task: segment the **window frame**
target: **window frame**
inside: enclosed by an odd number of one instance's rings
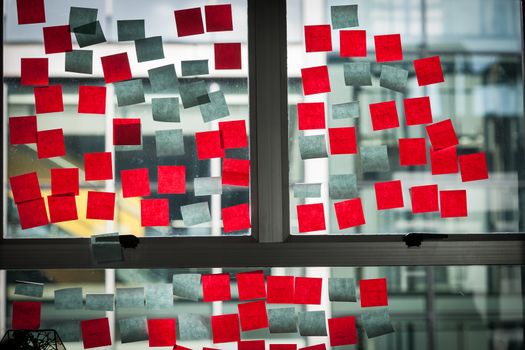
[[[289,228],[288,96],[286,14],[286,0],[268,0],[264,1],[248,0],[249,107],[250,111],[251,206],[252,236],[184,237],[142,237],[136,249],[124,249],[125,261],[116,263],[98,264],[91,257],[90,238],[62,239],[6,239],[0,234],[0,269],[105,268],[247,267],[276,266],[284,267],[301,266],[371,266],[460,265],[525,264],[525,232],[489,234],[448,234],[445,238],[424,240],[420,247],[408,248],[400,234],[325,236],[291,236]],[[523,51],[525,35],[522,35],[522,72],[525,72],[525,65]],[[523,1],[521,1],[521,26],[523,31]],[[0,204],[0,210],[5,213],[3,199]],[[3,84],[4,102],[6,96],[6,90]],[[2,135],[7,136],[2,124]],[[3,186],[2,197],[7,189]],[[6,114],[4,103],[4,119]]]

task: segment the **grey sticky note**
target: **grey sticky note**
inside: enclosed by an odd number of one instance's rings
[[[356,302],[356,293],[355,282],[353,278],[329,278],[328,284],[329,296],[329,300],[331,301]]]
[[[184,147],[183,133],[182,129],[175,129],[171,130],[159,130],[155,131],[156,153],[158,157],[179,156],[185,154]]]
[[[161,284],[145,285],[145,292],[146,308],[150,310],[156,310],[169,309],[173,307],[173,291],[172,284]]]
[[[114,83],[116,98],[117,96],[117,106],[124,106],[136,104],[145,102],[144,89],[142,79],[134,79],[130,80],[124,81]]]
[[[59,334],[60,338],[63,342],[78,342],[81,338],[81,334],[80,321],[69,319],[68,318],[65,322],[55,323],[44,328],[53,329]]]
[[[290,307],[288,308],[268,309],[269,329],[270,333],[297,333],[297,318],[294,307]]]
[[[203,60],[196,60],[182,61],[181,64],[182,76],[189,76],[204,75],[209,74],[208,61],[207,59]]]
[[[199,202],[201,203],[196,203],[188,205],[182,206],[180,207],[183,220],[185,226],[191,226],[203,223],[209,222],[211,221],[211,217],[209,209],[208,202]]]
[[[116,308],[144,308],[144,287],[138,287],[136,288],[116,288]]]
[[[345,5],[341,6],[331,6],[331,13],[332,29],[339,29],[359,26],[358,17],[358,5]]]
[[[74,33],[80,48],[106,42],[106,39],[99,21],[97,21],[92,23],[79,27],[78,32]],[[85,32],[89,32],[91,27],[95,28],[94,29],[94,34],[89,34]]]
[[[54,301],[55,309],[64,310],[77,310],[83,308],[83,299],[82,288],[67,288],[63,289],[55,290],[54,295]]]
[[[222,194],[222,181],[221,177],[198,177],[194,179],[194,196],[202,196],[218,194]]]
[[[366,310],[362,315],[363,326],[366,332],[368,338],[372,338],[394,332],[394,329],[391,322],[388,311],[385,307],[381,309]]]
[[[355,118],[359,118],[360,114],[359,102],[357,101],[352,102],[337,104],[332,105],[332,119],[342,119]]]
[[[208,94],[210,102],[203,104],[199,105],[200,111],[204,122],[208,122],[222,118],[230,115],[230,114],[224,95],[222,91],[215,91]]]
[[[207,339],[211,339],[211,329],[210,318],[206,316],[197,314],[179,314],[177,318],[177,324],[179,331],[179,335],[177,338],[183,341],[198,340]]]
[[[307,311],[305,312],[299,312],[298,317],[298,321],[299,331],[301,336],[327,336],[325,311]]]
[[[114,294],[86,294],[86,306],[85,304],[87,310],[106,311],[114,311]]]
[[[184,109],[189,108],[210,102],[210,98],[209,98],[206,85],[202,79],[197,81],[187,82],[180,82],[179,89],[180,95]]]
[[[321,195],[321,183],[297,183],[293,185],[294,198],[319,198]]]
[[[122,247],[118,239],[118,233],[111,233],[105,234],[95,235],[91,236],[91,247],[93,258],[96,263],[105,263],[123,261],[123,256]],[[97,240],[103,237],[111,237],[115,240],[111,242],[106,241],[102,242]]]
[[[408,78],[408,71],[404,69],[390,66],[386,65],[382,65],[381,67],[380,82],[380,86],[391,90],[403,93],[405,92]]]
[[[115,151],[142,151],[143,149],[143,145],[142,140],[140,145],[115,145],[114,147]]]
[[[200,296],[201,290],[201,274],[174,274],[172,283],[173,293],[176,297],[196,301],[198,301]]]
[[[133,41],[139,39],[145,39],[145,25],[144,20],[118,20],[117,24],[118,42],[127,41]]]
[[[65,53],[65,71],[79,73],[92,74],[93,58],[93,50],[73,50]]]
[[[16,281],[15,289],[14,294],[16,295],[20,295],[32,297],[41,298],[43,295],[44,288],[44,284],[43,283],[39,283],[26,281]]]
[[[352,174],[343,174],[339,175],[330,175],[329,180],[329,195],[331,199],[349,199],[358,197],[357,182],[356,175]]]
[[[179,99],[176,97],[170,97],[168,98],[152,98],[152,112],[153,120],[160,122],[180,122],[180,116]]]
[[[368,86],[372,85],[371,76],[371,68],[369,62],[351,62],[349,63],[344,63],[344,77],[346,86]]]
[[[385,145],[380,145],[378,146],[361,146],[360,149],[361,164],[363,172],[386,172],[390,170],[387,146]]]
[[[157,37],[152,37],[140,39],[135,40],[135,46],[137,58],[137,62],[143,62],[160,59],[164,59],[164,55],[162,41],[162,36],[155,36]]]
[[[322,158],[326,158],[327,156],[326,144],[325,135],[313,135],[311,136],[299,135],[299,145],[301,157],[303,160],[307,159]]]
[[[74,7],[70,7],[69,19],[70,31],[75,33],[79,32],[79,27],[95,22],[97,18],[98,9],[94,8]],[[87,34],[93,34],[94,31],[90,32],[85,33]],[[87,28],[83,28],[84,30]]]
[[[170,64],[148,70],[148,74],[151,86],[153,92],[162,92],[176,89],[178,85],[178,81],[174,65]]]
[[[120,334],[122,343],[136,342],[141,341],[148,340],[147,320],[145,316],[138,316],[134,317],[124,318],[118,320]]]

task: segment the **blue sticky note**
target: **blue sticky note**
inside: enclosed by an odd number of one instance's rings
[[[360,114],[359,102],[357,101],[352,102],[337,104],[332,105],[332,119],[336,120],[338,119],[359,118]]]
[[[182,129],[174,129],[170,130],[159,130],[155,131],[156,153],[158,157],[165,157],[180,156],[185,154],[183,133]]]
[[[286,308],[268,309],[269,329],[270,333],[297,333],[297,318],[294,306]]]
[[[299,312],[298,317],[298,321],[299,331],[301,336],[327,336],[325,311],[307,311],[305,312]]]
[[[202,196],[218,194],[222,194],[222,182],[221,177],[196,177],[194,180],[194,196]]]
[[[188,205],[182,206],[180,207],[183,220],[185,226],[193,226],[199,224],[206,223],[211,221],[211,217],[209,209],[208,202],[199,202],[201,203],[196,203]]]
[[[144,308],[144,287],[139,287],[137,288],[116,288],[116,308]]]
[[[153,120],[160,122],[180,122],[180,114],[179,99],[176,97],[168,97],[166,98],[152,98],[152,112]]]
[[[65,53],[65,71],[70,72],[89,74],[92,74],[93,58],[93,50],[73,50]]]
[[[124,318],[118,320],[120,335],[122,343],[136,342],[141,341],[148,340],[147,320],[145,316],[138,316],[134,317]]]
[[[74,320],[70,318],[64,321],[56,321],[52,323],[47,323],[40,328],[53,329],[59,334],[60,338],[63,342],[79,342],[81,339],[81,335],[80,320]]]
[[[331,199],[349,199],[358,197],[357,182],[356,175],[352,174],[343,174],[339,175],[330,175],[329,180],[329,195]]]
[[[355,282],[353,278],[329,278],[328,284],[329,296],[329,301],[350,302],[356,302],[356,291]]]
[[[133,41],[139,39],[145,39],[145,25],[144,20],[118,20],[117,24],[118,42],[127,41]]]
[[[135,46],[137,58],[137,62],[143,62],[160,59],[164,59],[164,55],[162,41],[162,37],[160,36],[153,37],[140,39],[135,40]]]
[[[210,318],[207,316],[196,314],[179,314],[177,318],[177,324],[179,331],[179,336],[180,340],[184,341],[197,340],[207,340],[211,339],[211,329]]]
[[[75,7],[70,7],[69,18],[70,31],[76,34],[81,26],[95,22],[97,19],[98,9],[94,8]],[[89,32],[86,34],[92,34],[95,32],[93,31]]]
[[[339,29],[359,26],[358,15],[358,5],[344,5],[340,6],[331,6],[331,15],[332,29]]]
[[[131,105],[145,102],[144,89],[142,79],[133,79],[131,80],[123,81],[114,83],[116,98],[117,96],[117,103],[118,107]]]
[[[95,22],[79,27],[77,32],[75,32],[75,36],[80,48],[106,42],[106,39],[99,21],[95,21]],[[94,33],[89,33],[92,29],[90,28],[94,28]]]
[[[343,67],[344,71],[345,86],[368,86],[372,85],[371,76],[371,68],[369,62],[351,62],[349,63],[344,63]]]
[[[403,93],[405,92],[408,79],[408,71],[404,69],[390,66],[386,65],[382,65],[381,68],[380,82],[380,86],[394,91]]]
[[[146,308],[150,310],[156,310],[169,309],[173,307],[173,289],[172,284],[154,284],[150,285],[146,285],[145,288]]]
[[[201,286],[201,274],[193,274],[174,274],[172,282],[173,291],[173,295],[179,298],[197,301],[199,300],[200,294],[202,289]]]
[[[158,92],[175,91],[178,85],[178,79],[176,73],[174,64],[170,64],[148,70],[148,74],[151,86],[153,92]]]
[[[319,198],[321,195],[321,183],[297,183],[293,185],[294,198]]]
[[[181,64],[182,76],[190,76],[205,75],[209,74],[208,59],[203,59],[205,60],[194,60],[182,61]]]
[[[381,145],[377,146],[360,146],[361,167],[363,172],[388,172],[390,169],[388,157],[388,151],[386,145]]]
[[[200,111],[204,122],[208,122],[222,118],[230,115],[229,109],[226,102],[224,95],[222,91],[216,91],[208,93],[209,102],[204,104],[199,104]]]
[[[326,144],[325,135],[313,135],[311,136],[299,135],[299,147],[300,151],[301,159],[305,160],[307,159],[322,158],[326,158],[327,156]]]
[[[114,311],[114,294],[86,294],[86,310],[107,311]]]
[[[202,79],[197,81],[183,82],[181,81],[179,85],[179,91],[183,106],[185,109],[189,108],[210,102],[207,89],[206,84]]]
[[[44,285],[43,283],[39,283],[26,281],[16,281],[15,289],[14,294],[16,295],[20,295],[38,298],[42,298],[44,289]]]
[[[83,297],[82,288],[67,288],[63,289],[55,290],[54,295],[54,304],[56,309],[61,310],[76,310],[83,309]]]
[[[394,332],[394,329],[391,322],[388,311],[385,307],[380,309],[374,309],[365,311],[362,315],[363,326],[368,338],[372,338]]]

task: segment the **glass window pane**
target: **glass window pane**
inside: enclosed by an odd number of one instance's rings
[[[71,1],[46,1],[46,23],[18,25],[16,1],[6,3],[4,50],[4,85],[6,114],[10,117],[37,115],[38,130],[63,129],[66,155],[38,160],[36,143],[11,145],[8,131],[4,136],[6,196],[4,200],[7,218],[4,238],[23,238],[88,237],[93,234],[112,232],[142,236],[179,236],[250,235],[249,210],[244,205],[250,202],[249,179],[249,129],[247,23],[247,0],[231,1],[232,30],[216,31],[182,37],[178,37],[174,11],[198,7],[205,24],[205,5],[218,5],[212,1],[155,2],[101,1],[90,3]],[[44,199],[51,194],[51,168],[79,168],[80,191],[76,198],[78,219],[22,229],[18,210],[9,185],[9,177],[36,172]],[[98,8],[98,17],[107,41],[80,49],[93,51],[92,58],[66,59],[64,53],[43,55],[42,28],[51,25],[68,24],[70,6]],[[36,114],[33,86],[21,85],[21,60],[25,58],[47,58],[49,62],[49,85],[61,85],[64,108],[62,113]],[[105,83],[101,57],[127,52],[133,81]],[[87,219],[88,192],[115,192],[114,220]],[[84,162],[85,153],[111,152],[113,178],[106,180],[86,180]],[[80,86],[106,86],[105,114],[78,113]],[[158,41],[118,41],[117,21],[144,19],[146,37],[162,36],[162,52],[159,57]],[[123,193],[122,170],[147,169],[150,190]],[[113,123],[140,119],[140,145],[133,145],[133,127],[118,129]],[[163,200],[159,210],[152,209],[147,216],[148,199],[168,200],[168,210]],[[214,44],[233,44],[222,55],[218,51],[216,63]],[[128,173],[128,189],[139,183],[135,173]],[[213,132],[204,135],[197,154],[196,133]],[[122,145],[114,145],[114,131],[124,139]],[[86,62],[93,74],[78,73]],[[230,211],[224,227],[222,210],[231,207]],[[100,158],[95,158],[91,171],[101,167]],[[148,223],[147,218],[161,212],[157,221]],[[8,118],[4,118],[4,129],[9,131]],[[73,49],[79,48],[73,32]],[[198,203],[202,204],[187,207],[183,218],[183,207]],[[229,56],[221,63],[219,58]]]
[[[292,234],[404,234],[410,232],[475,233],[519,232],[524,230],[522,217],[524,200],[523,193],[523,97],[520,4],[518,0],[436,1],[403,0],[386,2],[378,1],[356,1],[359,26],[334,29],[330,8],[349,4],[343,1],[288,1],[288,65],[290,228]],[[459,144],[447,153],[430,154],[431,143],[424,124],[416,125],[409,118],[424,118],[419,123],[426,123],[424,109],[410,114],[410,98],[429,97],[433,123],[451,119]],[[419,86],[413,60],[439,55],[444,77],[444,83]],[[374,35],[400,34],[403,59],[377,63]],[[311,94],[303,89],[308,73],[301,74],[301,69],[327,66],[331,91]],[[399,125],[372,125],[370,105],[387,101],[396,106]],[[479,160],[481,174],[486,163],[489,178],[485,180],[468,181],[468,164],[457,171],[458,163],[468,163],[468,154],[484,153],[486,160]],[[315,25],[331,25],[332,50],[322,46],[322,31],[315,32]],[[412,143],[400,148],[400,139],[424,138],[424,149]],[[366,54],[351,52],[366,39]],[[438,196],[434,187],[420,189],[423,193],[409,189],[426,185],[438,185]],[[312,40],[307,53],[305,29],[310,30]],[[366,30],[366,37],[357,36],[349,30]],[[456,198],[465,199],[468,216],[464,217],[464,204]],[[311,82],[314,86],[322,80],[314,75]],[[385,183],[386,189],[376,189],[376,184]],[[341,52],[340,40],[349,44]],[[467,191],[456,193],[440,192],[451,190]],[[453,167],[439,170],[439,164]],[[401,192],[398,184],[389,182],[401,180]],[[454,198],[447,204],[447,194]]]

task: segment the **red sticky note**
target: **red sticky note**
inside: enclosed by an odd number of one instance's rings
[[[105,114],[106,106],[106,86],[79,86],[79,92],[78,113],[95,114]]]
[[[48,196],[47,199],[49,211],[50,222],[53,223],[68,221],[77,220],[78,218],[76,202],[76,198],[74,194],[69,195],[62,195]]]
[[[331,26],[329,25],[305,25],[304,28],[305,44],[306,52],[323,52],[332,51]]]
[[[417,79],[419,86],[423,86],[433,84],[444,82],[444,78],[441,65],[439,56],[435,56],[431,57],[419,59],[414,60],[414,66]]]
[[[399,180],[394,180],[392,181],[380,182],[376,182],[374,185],[377,205],[377,210],[381,210],[397,208],[402,208],[404,205],[402,190],[401,181]]]
[[[140,118],[114,118],[113,121],[113,145],[141,145],[141,122]]]
[[[294,302],[294,276],[267,276],[267,302],[277,304],[289,304]]]
[[[360,293],[361,307],[388,306],[388,302],[387,285],[386,278],[379,278],[377,279],[372,279],[360,280]]]
[[[461,177],[463,182],[474,181],[488,179],[488,172],[485,152],[481,152],[477,153],[464,155],[459,155],[459,164],[461,173]]]
[[[420,213],[435,212],[439,211],[438,194],[438,185],[423,185],[421,186],[415,186],[410,188],[410,192],[412,207],[412,213],[415,214]]]
[[[111,55],[101,57],[101,61],[105,82],[106,83],[112,83],[132,79],[132,75],[127,53],[122,53]]]
[[[10,182],[11,190],[13,194],[13,198],[15,203],[19,203],[37,199],[42,197],[41,193],[40,188],[38,177],[36,172],[33,172],[24,174],[10,177]]]
[[[399,121],[398,114],[395,101],[388,101],[386,102],[374,103],[369,105],[373,130],[381,130],[399,127]]]
[[[251,228],[249,206],[246,202],[246,204],[235,205],[230,207],[222,208],[221,212],[222,214],[223,227],[224,233],[226,233],[243,230],[247,230]]]
[[[250,164],[250,160],[224,158],[222,162],[222,184],[225,185],[241,186],[245,187],[249,186]]]
[[[223,315],[211,316],[211,322],[213,343],[217,343],[236,342],[240,341],[240,335],[239,318],[237,314],[229,314]]]
[[[248,147],[248,140],[246,130],[246,124],[244,120],[234,120],[236,121],[219,122],[219,127],[221,138],[222,146],[224,149],[228,149],[241,148]]]
[[[208,32],[231,31],[233,30],[232,11],[231,4],[222,4],[218,5],[206,5],[204,8],[205,13],[206,31]]]
[[[404,99],[404,108],[406,124],[409,126],[415,125],[428,124],[433,122],[430,102],[430,98],[427,96],[423,97],[409,98]]]
[[[120,173],[122,185],[122,192],[123,198],[136,197],[142,197],[149,196],[151,192],[150,191],[149,172],[147,168],[141,168],[139,169],[120,170]]]
[[[201,11],[200,7],[195,7],[197,8],[192,8],[174,11],[174,13],[177,31],[177,35],[180,37],[193,35],[200,34],[204,33],[204,29]]]
[[[358,339],[357,338],[356,320],[354,316],[348,316],[346,317],[332,318],[328,319],[329,336],[330,342],[330,346],[340,346],[345,345],[356,344]]]
[[[297,350],[297,344],[270,344],[269,346],[269,350]]]
[[[295,277],[294,294],[294,304],[314,304],[319,305],[321,302],[322,278],[300,277]]]
[[[242,69],[241,56],[241,43],[214,43],[215,69],[219,70],[222,69]]]
[[[238,350],[265,350],[265,341],[263,340],[247,340],[245,341],[239,341],[238,344]]]
[[[303,88],[304,95],[308,95],[320,93],[330,92],[331,90],[328,72],[328,68],[325,64],[325,66],[321,66],[306,68],[301,69],[301,73]]]
[[[85,181],[108,180],[113,178],[113,171],[112,156],[111,152],[97,152],[93,153],[84,153],[84,161]]]
[[[433,148],[437,150],[457,145],[458,141],[451,119],[447,119],[442,121],[426,126],[426,130]]]
[[[17,0],[17,9],[18,23],[19,25],[26,24],[42,23],[46,22],[44,0]]]
[[[240,304],[238,304],[238,308],[241,327],[241,331],[248,331],[265,328],[268,328],[268,318],[267,314],[266,305],[264,301],[256,301]]]
[[[366,36],[366,30],[340,30],[340,57],[367,57]]]
[[[45,53],[48,54],[67,52],[72,51],[72,43],[70,29],[70,25],[62,25],[58,26],[43,27],[43,31]]]
[[[220,131],[207,131],[205,132],[199,132],[195,133],[195,138],[197,150],[197,156],[199,160],[209,159],[214,158],[220,158],[224,157],[224,150],[221,144],[221,135]]]
[[[363,225],[366,223],[363,210],[362,203],[360,198],[356,198],[352,199],[339,202],[335,203],[334,206],[338,223],[339,228],[340,230],[352,227]]]
[[[182,194],[186,193],[186,166],[158,166],[158,174],[157,178],[158,190],[157,192],[160,194]]]
[[[115,197],[115,193],[109,192],[104,192],[88,191],[87,203],[87,207],[86,218],[89,219],[110,220],[114,220]]]
[[[33,200],[16,204],[19,216],[20,224],[23,229],[27,229],[40,226],[44,226],[49,223],[45,203],[43,198]]]
[[[305,347],[298,349],[301,350],[326,350],[326,346],[323,342],[323,344],[319,344]]]
[[[400,34],[391,34],[387,35],[380,35],[374,36],[374,40],[376,53],[376,62],[383,62],[398,61],[403,59],[403,55],[401,42],[401,38]]]
[[[400,165],[405,166],[424,165],[427,163],[426,152],[426,142],[425,138],[400,138],[398,142],[399,142],[399,149]]]
[[[51,85],[53,86],[39,87],[35,87],[34,90],[35,105],[36,113],[39,114],[59,112],[63,112],[64,110],[63,100],[62,93],[62,89],[61,85]]]
[[[300,233],[314,231],[325,230],[326,228],[324,212],[324,205],[321,203],[314,204],[297,205],[297,209],[298,227]]]
[[[63,129],[54,129],[50,130],[41,131],[37,132],[37,155],[39,159],[57,157],[66,155]]]
[[[147,319],[148,328],[149,342],[149,346],[153,347],[174,346],[176,342],[176,318],[167,318],[165,319]]]
[[[57,195],[68,194],[79,195],[79,168],[51,168],[51,191],[52,195]]]
[[[464,217],[468,216],[467,205],[467,199],[466,190],[445,190],[439,192],[440,202],[440,210],[442,218],[459,217]]]
[[[298,119],[298,124],[299,130],[323,129],[326,127],[325,120],[325,106],[324,102],[307,102],[303,103],[297,103]]]
[[[33,301],[12,301],[12,322],[11,329],[15,330],[24,329],[29,329],[34,330],[40,328],[41,316],[41,302]]]
[[[108,318],[102,318],[98,319],[87,320],[81,321],[81,326],[83,345],[85,349],[90,348],[106,346],[111,346],[112,343],[111,340],[110,330]]]
[[[355,127],[341,127],[337,128],[330,128],[328,129],[330,148],[330,154],[334,155],[339,154],[353,154],[357,153],[357,149],[356,134]]]
[[[264,275],[263,271],[254,271],[239,273],[236,274],[238,293],[239,300],[249,300],[253,299],[266,298],[266,291],[264,279]]]
[[[223,273],[221,274],[206,274],[202,275],[201,279],[203,294],[203,301],[205,302],[224,301],[231,300],[230,277],[228,273]]]
[[[48,85],[48,78],[49,74],[48,69],[48,58],[21,58],[21,77],[20,84],[26,86],[44,86]]]
[[[148,226],[169,226],[170,222],[169,217],[169,199],[141,199],[141,226],[145,227]]]
[[[458,172],[458,164],[457,157],[456,146],[446,148],[437,150],[434,150],[432,147],[430,151],[431,167],[431,171],[432,175],[449,174]]]
[[[10,144],[14,145],[18,144],[22,144],[37,143],[37,120],[36,116],[23,116],[19,117],[9,117],[9,134]]]

